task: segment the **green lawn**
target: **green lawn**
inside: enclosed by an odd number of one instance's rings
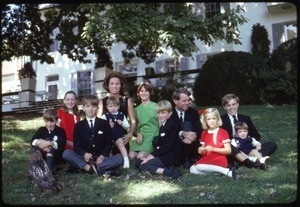
[[[178,180],[172,180],[158,176],[153,176],[146,174],[139,174],[136,169],[121,170],[122,174],[120,177],[98,177],[86,174],[66,174],[66,165],[56,174],[57,179],[63,183],[64,189],[56,194],[49,192],[41,194],[38,188],[27,179],[27,168],[31,149],[29,143],[33,134],[43,122],[41,117],[35,118],[29,115],[16,117],[2,116],[2,199],[4,203],[13,205],[72,204],[236,204],[260,204],[264,203],[279,204],[287,204],[296,201],[297,197],[297,124],[297,106],[293,105],[276,106],[262,105],[248,106],[241,105],[240,113],[251,115],[253,121],[262,135],[262,142],[272,139],[278,143],[278,149],[267,162],[269,170],[265,171],[255,169],[239,168],[238,173],[241,177],[238,181],[219,174],[214,174],[202,176],[192,175],[186,170],[180,169],[183,174]],[[224,111],[221,107],[217,107],[222,115]]]

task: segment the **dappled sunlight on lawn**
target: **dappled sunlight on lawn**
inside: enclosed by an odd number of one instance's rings
[[[144,203],[148,201],[146,200],[152,200],[156,198],[161,200],[164,196],[166,194],[175,194],[181,192],[182,189],[175,183],[170,182],[162,180],[160,181],[149,180],[148,183],[146,180],[141,186],[141,183],[135,183],[129,186],[126,190],[124,197],[129,197],[132,203],[139,204],[146,204]]]

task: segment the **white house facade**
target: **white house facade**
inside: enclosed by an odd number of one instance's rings
[[[268,2],[260,2],[246,3],[237,2],[233,3],[195,3],[201,15],[208,4],[219,4],[220,8],[226,7],[235,8],[238,4],[242,6],[246,12],[241,14],[248,19],[248,22],[239,27],[241,45],[227,44],[223,41],[218,41],[212,46],[206,46],[199,41],[197,44],[200,50],[192,55],[194,57],[182,57],[176,61],[171,55],[171,51],[165,51],[164,54],[158,56],[155,61],[148,66],[140,59],[133,59],[130,65],[125,65],[122,57],[121,50],[126,47],[121,44],[114,44],[111,49],[110,52],[114,66],[113,70],[122,72],[126,76],[130,77],[134,84],[138,84],[145,78],[146,72],[145,68],[150,67],[154,68],[154,74],[168,72],[193,70],[200,69],[207,59],[211,55],[225,51],[240,51],[251,52],[251,38],[253,25],[258,23],[266,28],[271,42],[270,47],[270,53],[283,42],[289,39],[297,37],[297,10],[294,4],[286,2],[278,2],[274,3]],[[56,41],[53,46],[50,53],[54,58],[56,64],[40,64],[39,61],[34,62],[33,66],[37,74],[37,82],[35,90],[35,101],[55,99],[62,99],[66,91],[73,90],[80,96],[91,94],[97,94],[100,99],[105,91],[99,86],[101,82],[95,82],[95,59],[94,55],[88,55],[87,59],[91,59],[91,63],[81,63],[72,61],[65,56],[61,56],[56,50],[59,43]],[[26,57],[17,59],[2,62],[2,111],[6,111],[18,106],[19,99],[17,94],[20,89],[20,85],[18,77],[18,71],[27,60]],[[161,86],[160,78],[150,79],[154,86]],[[102,70],[103,79],[105,74]]]

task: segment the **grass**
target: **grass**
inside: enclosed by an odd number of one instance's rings
[[[94,204],[194,204],[289,204],[297,201],[297,160],[298,156],[297,147],[297,106],[293,105],[273,106],[268,105],[250,106],[242,105],[239,112],[251,115],[253,121],[262,135],[262,142],[271,139],[277,142],[278,146],[277,150],[268,161],[268,170],[264,171],[255,169],[239,168],[238,173],[241,177],[238,181],[219,174],[214,174],[202,176],[192,175],[186,170],[179,168],[183,175],[176,180],[172,180],[158,175],[140,174],[132,167],[128,169],[121,169],[121,177],[98,177],[86,174],[66,174],[67,166],[63,165],[56,175],[57,179],[63,183],[64,189],[58,193],[49,192],[41,194],[38,188],[27,179],[27,168],[31,151],[29,143],[31,138],[38,127],[43,125],[43,118],[28,115],[15,117],[2,116],[2,199],[5,204],[16,205],[36,205],[75,204],[79,205]],[[223,108],[217,107],[222,115]]]

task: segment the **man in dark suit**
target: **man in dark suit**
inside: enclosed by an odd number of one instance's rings
[[[190,107],[190,97],[191,93],[185,88],[178,88],[173,92],[172,97],[175,107],[173,107],[173,112],[170,119],[173,119],[177,125],[177,129],[179,130],[178,137],[181,141],[181,147],[182,151],[181,156],[181,161],[185,169],[189,169],[192,164],[199,158],[198,149],[200,145],[199,140],[202,132],[202,128],[199,116],[198,111]]]
[[[244,122],[248,125],[249,129],[249,136],[250,136],[254,138],[258,141],[260,141],[261,137],[261,136],[254,125],[250,117],[249,116],[238,113],[239,103],[239,97],[234,94],[226,94],[222,99],[222,105],[224,109],[227,113],[223,114],[221,117],[223,123],[222,128],[226,130],[229,134],[231,139],[235,135],[234,124],[237,122]],[[263,157],[272,155],[276,150],[277,148],[277,144],[273,141],[270,141],[262,143],[261,148],[261,152]],[[232,150],[231,157],[239,158],[237,159],[242,162],[244,162],[244,157],[243,159],[240,155],[240,151],[234,147],[232,145]],[[246,163],[244,163],[246,167],[251,167],[251,163],[247,163],[249,162],[247,160]]]
[[[113,155],[115,156],[110,156],[113,144],[112,139],[112,132],[108,121],[96,117],[97,112],[98,108],[98,98],[93,95],[87,95],[83,100],[83,109],[85,112],[86,118],[75,124],[74,133],[74,151],[70,150],[65,150],[63,154],[63,158],[70,164],[74,167],[78,168],[91,174],[95,174],[100,175],[108,173],[115,175],[114,170],[123,164],[123,157],[119,154]]]

